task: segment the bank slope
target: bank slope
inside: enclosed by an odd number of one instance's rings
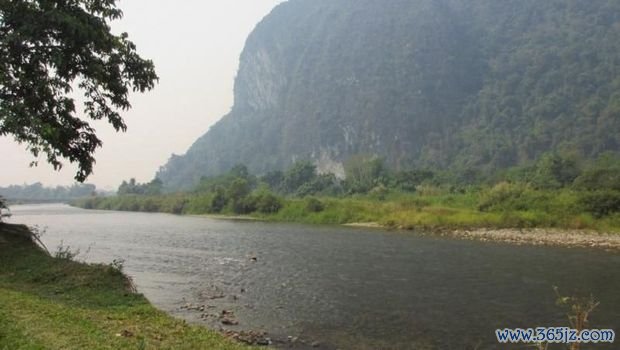
[[[65,259],[52,258],[33,243],[26,227],[0,223],[0,349],[221,349],[240,350],[249,348],[232,342],[215,332],[201,327],[191,326],[180,320],[175,319],[156,309],[141,295],[131,291],[129,280],[116,268],[106,265],[88,265]]]

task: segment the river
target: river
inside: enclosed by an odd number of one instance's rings
[[[494,333],[495,328],[528,328],[542,326],[569,326],[566,314],[557,306],[553,286],[558,286],[562,294],[593,295],[601,304],[590,316],[591,328],[610,328],[620,332],[620,254],[596,250],[524,246],[456,240],[410,233],[354,228],[221,220],[162,214],[88,211],[59,204],[13,206],[10,222],[38,226],[44,232],[42,239],[52,253],[61,244],[80,251],[79,260],[108,264],[115,259],[124,260],[124,271],[133,278],[138,289],[157,307],[175,316],[215,328],[222,327],[218,319],[205,314],[233,311],[240,325],[223,327],[235,330],[262,330],[268,332],[279,348],[302,348],[303,342],[325,349],[507,349],[497,343]],[[184,309],[187,303],[205,306],[205,311]],[[616,348],[598,344],[595,349]]]

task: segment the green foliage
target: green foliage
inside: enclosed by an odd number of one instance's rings
[[[611,190],[620,191],[620,168],[611,169],[607,168],[603,169],[598,168],[586,171],[577,178],[574,183],[574,188],[582,190]]]
[[[432,180],[434,177],[434,172],[427,170],[409,170],[407,171],[399,171],[394,173],[392,183],[393,181],[393,187],[401,191],[410,192],[415,192],[417,187],[426,181]]]
[[[575,159],[561,156],[557,154],[544,154],[537,163],[535,173],[533,176],[532,182],[536,187],[554,189],[562,188],[573,183],[574,180],[579,176],[581,171]]]
[[[585,211],[592,214],[595,218],[602,218],[609,215],[620,212],[620,191],[602,191],[600,192],[596,192],[584,194],[580,201],[580,203]]]
[[[591,166],[585,169],[579,177],[575,179],[573,187],[580,190],[587,190],[591,191],[600,190],[607,190],[620,191],[620,158],[617,154],[609,153],[605,153],[600,156]]]
[[[313,213],[317,213],[322,211],[325,209],[325,205],[318,199],[313,197],[309,197],[305,200],[306,202],[305,207],[307,211]]]
[[[208,209],[203,212],[210,212],[219,213],[224,209],[228,202],[228,198],[224,189],[220,187],[218,187],[213,194],[213,195],[210,201],[210,205],[209,209]]]
[[[163,189],[163,183],[157,178],[148,183],[141,184],[137,183],[133,177],[129,182],[123,181],[119,187],[117,193],[119,195],[131,195],[129,194],[138,195],[146,195],[153,196],[161,194]]]
[[[294,193],[298,191],[301,187],[313,180],[316,176],[316,166],[311,163],[307,161],[298,161],[290,168],[285,172],[282,184],[283,189],[288,193]]]
[[[187,196],[187,201],[184,207],[182,214],[201,214],[213,212],[213,207],[212,200],[213,196],[206,195],[202,194],[204,195],[199,195]]]
[[[244,197],[230,203],[233,214],[250,214],[258,210],[257,209],[255,198],[251,197]]]
[[[194,189],[195,192],[204,193],[214,192],[219,188],[230,188],[235,181],[245,181],[249,188],[254,188],[257,182],[255,177],[249,173],[245,165],[238,164],[226,173],[213,177],[202,177],[199,184]]]
[[[241,178],[237,178],[232,181],[227,189],[227,197],[234,202],[239,201],[245,197],[250,193],[250,189],[249,185],[247,181]]]
[[[388,188],[380,184],[381,185],[379,185],[375,187],[368,193],[370,197],[381,201],[385,200],[389,192]]]
[[[239,207],[238,212],[269,220],[324,224],[365,223],[376,223],[389,227],[410,229],[422,227],[431,228],[503,228],[554,227],[574,229],[592,229],[604,231],[620,232],[620,213],[618,209],[618,194],[610,196],[608,191],[594,192],[577,192],[569,189],[553,190],[539,190],[525,184],[513,183],[501,183],[492,187],[472,188],[466,191],[453,193],[443,188],[423,186],[415,193],[389,191],[383,200],[372,194],[336,198],[332,197],[280,198],[265,188],[254,191],[240,203],[247,207]],[[98,197],[81,200],[73,204],[86,208],[145,211],[148,207],[147,203],[157,204],[158,211],[172,213],[172,208],[181,204],[184,214],[205,214],[214,213],[235,214],[234,208],[228,203],[219,211],[215,211],[212,205],[214,194],[182,193],[152,197],[146,196]],[[248,213],[248,204],[257,211]],[[591,195],[599,192],[598,196]]]
[[[283,206],[282,200],[272,193],[267,190],[263,190],[265,191],[261,191],[254,195],[255,207],[258,212],[264,214],[273,214],[278,212]]]
[[[229,171],[229,175],[236,178],[240,178],[242,179],[249,180],[251,176],[247,168],[248,167],[243,164],[237,164]]]
[[[38,1],[17,0],[0,2],[0,136],[11,135],[20,143],[26,143],[34,157],[45,154],[48,162],[58,169],[62,166],[61,159],[66,159],[79,166],[75,179],[81,183],[92,173],[94,160],[93,154],[102,144],[91,125],[76,115],[76,104],[73,95],[75,86],[84,96],[85,115],[93,120],[107,120],[116,131],[127,129],[119,111],[131,108],[128,98],[130,91],[144,92],[153,88],[157,78],[152,62],[141,58],[136,52],[136,46],[129,40],[126,33],[113,35],[108,22],[122,18],[122,11],[116,7],[116,0],[78,0],[58,4],[52,1]]]
[[[154,196],[134,195],[128,195],[113,197],[92,197],[75,200],[71,202],[73,205],[88,209],[98,209],[106,210],[129,211],[164,212],[173,214],[192,213],[191,209],[196,208],[196,202],[194,197],[189,197],[179,194],[173,194],[169,195]]]
[[[283,208],[283,200],[272,193],[265,184],[254,190],[255,177],[247,172],[247,168],[239,164],[228,173],[214,178],[203,178],[197,190],[191,193],[161,194],[160,191],[149,190],[154,184],[159,185],[160,181],[154,181],[148,184],[137,184],[133,179],[121,185],[118,197],[96,197],[74,201],[73,204],[88,209],[95,209],[154,212],[165,212],[175,214],[217,214],[221,213],[242,214],[248,214],[256,212],[264,214],[272,214]],[[158,190],[162,188],[157,186]]]
[[[373,222],[390,227],[410,228],[421,227],[540,227],[589,228],[601,230],[620,230],[619,195],[609,184],[615,181],[597,181],[599,173],[615,175],[616,162],[611,162],[607,156],[592,162],[577,162],[568,157],[546,155],[532,165],[510,169],[489,176],[498,182],[468,184],[459,182],[462,177],[457,174],[416,170],[393,172],[381,166],[381,162],[364,160],[357,164],[357,183],[377,184],[368,191],[355,193],[348,187],[354,181],[337,179],[333,174],[317,175],[309,163],[299,163],[284,173],[280,183],[263,181],[256,187],[256,178],[242,167],[215,178],[203,178],[197,191],[155,196],[129,195],[112,198],[92,198],[75,204],[87,208],[197,214],[217,213],[253,215],[264,219],[336,224],[362,222]],[[284,179],[291,174],[290,178],[305,180],[294,193],[284,193],[284,199],[274,192],[283,188]],[[602,186],[589,188],[587,184]]]
[[[251,190],[248,183],[246,179],[240,178],[235,178],[229,186],[227,190],[226,197],[232,207],[233,212],[237,214],[246,214],[255,211],[255,207],[253,201],[248,196]]]
[[[506,210],[525,210],[527,202],[521,200],[527,190],[527,187],[521,184],[513,184],[505,182],[501,182],[490,189],[483,194],[478,207],[479,211]]]
[[[61,243],[57,248],[53,255],[55,259],[63,260],[67,260],[71,261],[75,259],[80,253],[79,249],[74,251],[73,250],[72,251],[70,246],[64,246],[62,242]]]
[[[350,193],[365,193],[378,185],[386,183],[387,170],[384,164],[384,160],[382,158],[374,157],[370,157],[362,155],[356,155],[349,158],[345,163],[346,186]]]
[[[284,174],[281,170],[277,170],[275,171],[271,171],[266,174],[259,179],[269,187],[277,191],[280,190],[280,187],[283,183],[284,178]]]
[[[324,195],[337,196],[343,194],[343,186],[340,180],[336,178],[335,174],[321,174],[315,176],[305,183],[300,186],[293,194],[299,197],[302,197],[310,195]]]

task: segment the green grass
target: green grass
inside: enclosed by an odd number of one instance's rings
[[[202,327],[188,325],[183,321],[175,319],[156,309],[141,295],[131,291],[131,283],[121,271],[109,265],[91,265],[52,257],[32,243],[27,227],[0,223],[0,349],[191,349],[250,349],[240,344],[234,343],[215,332]]]
[[[381,200],[367,196],[358,196],[346,198],[318,198],[324,205],[324,210],[317,212],[307,211],[305,199],[288,199],[282,210],[274,214],[251,214],[266,220],[277,221],[287,221],[317,224],[375,223],[386,227],[406,229],[423,228],[443,229],[448,228],[462,229],[477,228],[542,228],[585,229],[610,232],[620,232],[620,217],[619,213],[599,218],[595,217],[581,208],[579,202],[582,194],[569,191],[532,191],[522,194],[518,197],[498,200],[496,205],[487,210],[481,210],[478,205],[488,202],[487,193],[481,192],[454,194],[410,194],[394,193]]]

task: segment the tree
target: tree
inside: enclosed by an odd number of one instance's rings
[[[93,154],[102,144],[91,125],[76,115],[76,103],[71,93],[76,86],[84,96],[84,114],[92,120],[107,120],[116,131],[126,131],[126,125],[119,112],[131,108],[128,98],[129,91],[144,92],[152,89],[158,79],[152,61],[143,59],[136,53],[136,46],[129,40],[126,33],[116,36],[111,33],[108,22],[122,18],[122,11],[116,7],[116,0],[12,0],[0,2],[0,136],[12,135],[17,142],[27,144],[29,151],[36,157],[43,153],[56,170],[62,167],[61,159],[66,159],[79,166],[75,179],[82,182],[92,173],[95,160]]]
[[[417,187],[425,181],[432,179],[434,177],[434,173],[430,171],[426,170],[407,170],[396,172],[393,177],[394,186],[400,190],[410,192],[415,192]]]
[[[533,183],[537,188],[548,188],[555,189],[564,187],[572,183],[581,173],[577,160],[571,157],[564,157],[555,153],[548,153],[541,157],[536,166],[536,173],[534,174]]]
[[[363,193],[367,192],[377,185],[382,184],[383,177],[385,177],[387,170],[384,164],[383,159],[375,156],[356,155],[349,158],[344,165],[346,179],[349,189],[353,192],[358,192]]]
[[[163,186],[163,182],[158,178],[156,178],[147,184],[144,184],[144,194],[151,195],[160,195],[162,192]]]
[[[132,177],[129,182],[125,181],[122,182],[117,191],[117,195],[151,195],[149,196],[160,195],[162,192],[163,186],[163,182],[158,178],[153,179],[150,183],[137,183],[136,179]]]
[[[260,180],[268,185],[270,189],[276,191],[280,190],[284,177],[284,173],[280,170],[274,170],[276,171],[271,171],[262,176]]]
[[[283,182],[283,186],[285,191],[289,193],[294,193],[303,185],[313,180],[316,176],[316,166],[311,163],[307,161],[298,161],[292,165],[292,167],[288,169],[284,175]]]

